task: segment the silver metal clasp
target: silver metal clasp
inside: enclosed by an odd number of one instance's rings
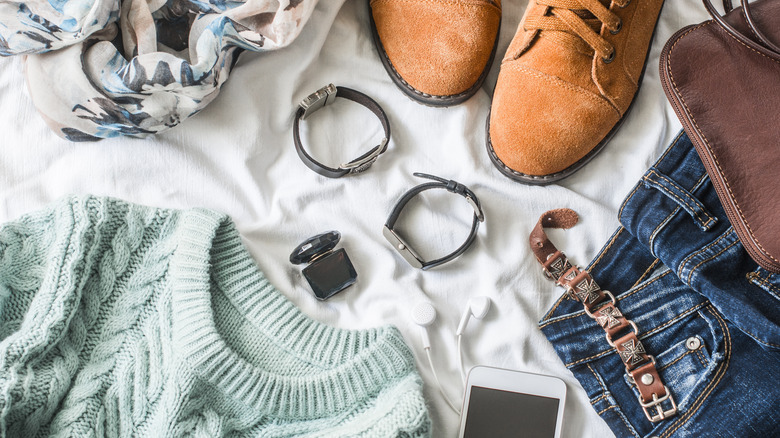
[[[352,173],[361,173],[368,169],[386,149],[387,144],[389,140],[388,138],[384,138],[376,148],[369,154],[364,157],[339,165],[339,169],[348,170]]]
[[[315,112],[324,106],[331,103],[335,100],[337,89],[334,84],[330,84],[322,88],[311,94],[301,101],[299,105],[304,111],[301,119],[306,119],[311,114]]]
[[[667,395],[659,398],[655,393],[651,402],[645,403],[641,400],[641,396],[638,398],[640,403],[648,420],[654,423],[674,415],[677,413],[677,406],[667,386],[663,386]],[[665,410],[661,404],[668,399],[671,404],[671,409]],[[650,409],[655,409],[656,413],[651,415]]]
[[[419,269],[423,269],[423,261],[420,257],[402,238],[386,225],[383,227],[383,235],[411,266]]]
[[[467,194],[465,197],[466,201],[471,205],[479,222],[484,222],[485,218],[484,219],[484,214],[480,206],[471,196]]]

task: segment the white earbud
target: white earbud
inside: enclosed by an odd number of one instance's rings
[[[420,327],[421,331],[421,337],[424,349],[431,349],[430,341],[427,329],[436,319],[436,311],[432,304],[428,302],[421,302],[414,307],[412,311],[412,321]]]
[[[419,326],[421,330],[421,336],[424,349],[433,375],[437,386],[440,392],[449,406],[460,416],[460,411],[454,403],[450,399],[444,391],[437,374],[433,362],[431,354],[431,345],[427,329],[436,319],[436,311],[433,305],[429,302],[421,302],[412,309],[412,321]]]
[[[462,380],[465,386],[466,380],[466,373],[463,361],[462,346],[461,348],[462,335],[467,325],[469,320],[472,316],[477,319],[481,320],[486,316],[490,308],[491,301],[489,297],[485,296],[471,297],[468,302],[467,307],[463,314],[456,332],[457,340],[457,347],[459,362],[459,367]]]
[[[489,297],[485,296],[481,296],[477,297],[473,297],[469,299],[467,307],[463,314],[456,332],[456,336],[461,336],[466,327],[471,316],[480,320],[486,316],[490,308],[491,301]]]

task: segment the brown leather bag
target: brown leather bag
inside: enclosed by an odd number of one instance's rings
[[[666,44],[661,54],[660,73],[663,88],[702,160],[734,229],[751,257],[762,267],[773,273],[780,273],[780,147],[780,46],[780,0],[760,0],[752,3],[742,0],[742,7],[733,9],[730,0],[724,0],[726,15],[722,17],[708,0],[702,0],[713,19],[700,24],[686,27],[674,34]]]

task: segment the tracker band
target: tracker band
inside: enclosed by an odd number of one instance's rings
[[[345,87],[338,87],[331,84],[306,97],[300,104],[296,112],[293,127],[293,134],[296,151],[305,165],[320,175],[331,178],[338,178],[348,174],[354,174],[364,172],[377,160],[378,156],[385,152],[390,138],[390,127],[386,114],[376,101],[361,92]],[[317,161],[307,153],[301,142],[299,131],[300,120],[306,118],[321,108],[332,103],[337,97],[344,98],[365,106],[379,118],[383,128],[385,137],[378,145],[359,157],[349,162],[342,164],[337,168],[328,167]]]
[[[473,192],[465,186],[453,180],[448,180],[432,175],[421,173],[413,173],[414,176],[430,179],[436,181],[421,184],[411,189],[404,194],[395,206],[384,226],[383,235],[403,257],[413,267],[425,270],[438,266],[452,260],[465,252],[475,239],[480,222],[484,222],[484,217],[479,200]],[[450,254],[432,261],[424,261],[393,228],[402,210],[411,199],[420,193],[430,189],[445,189],[450,192],[463,196],[474,210],[474,216],[470,234],[462,245]]]
[[[677,414],[677,406],[669,389],[663,382],[656,367],[655,358],[646,351],[644,346],[638,338],[640,333],[636,324],[621,313],[617,306],[617,300],[611,292],[601,289],[589,272],[571,264],[565,255],[554,246],[544,231],[544,227],[569,229],[579,220],[577,214],[571,209],[559,209],[546,212],[540,218],[529,238],[532,250],[547,276],[566,289],[567,297],[577,300],[583,304],[585,313],[604,329],[607,343],[616,350],[624,365],[630,381],[636,386],[639,393],[639,403],[649,421],[654,423]]]

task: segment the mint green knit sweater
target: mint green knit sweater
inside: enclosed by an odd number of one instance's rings
[[[429,437],[430,423],[412,356],[398,331],[391,326],[356,332],[331,328],[307,318],[266,280],[243,245],[233,224],[226,216],[207,210],[172,211],[138,206],[107,198],[74,197],[0,228],[0,435],[10,437],[56,436],[61,437],[171,437],[186,436],[209,437]]]

